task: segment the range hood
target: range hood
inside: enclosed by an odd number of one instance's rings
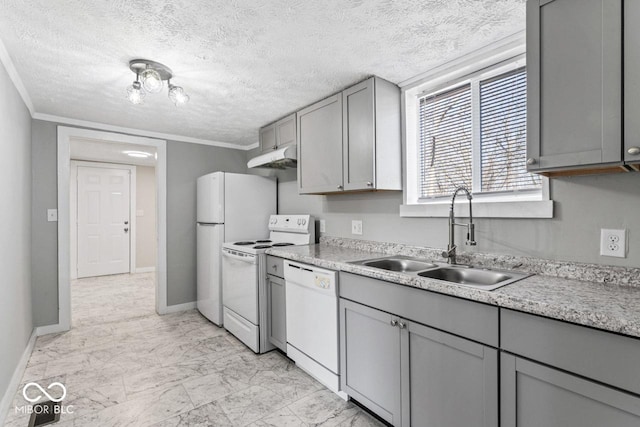
[[[297,153],[295,144],[286,147],[277,149],[249,160],[247,164],[248,168],[274,168],[278,169],[293,168],[297,167]]]

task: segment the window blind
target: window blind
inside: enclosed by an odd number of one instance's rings
[[[472,173],[472,127],[471,88],[469,84],[437,95],[424,97],[419,100],[419,128],[420,150],[419,171],[421,180],[420,185],[420,193],[422,198],[427,198],[443,196],[450,196],[456,187],[463,185],[471,189]]]
[[[511,72],[480,82],[480,98],[481,188],[482,192],[519,190],[539,188],[541,184],[540,176],[527,173],[526,168],[526,72],[524,67]]]

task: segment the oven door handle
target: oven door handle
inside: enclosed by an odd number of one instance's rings
[[[247,255],[243,254],[243,255],[236,254],[223,249],[222,254],[225,257],[243,262],[251,264],[256,264],[256,256],[247,254]]]

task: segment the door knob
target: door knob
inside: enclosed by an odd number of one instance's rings
[[[627,151],[628,154],[632,155],[636,155],[640,154],[640,147],[630,147]]]
[[[373,183],[371,182],[366,182],[366,184],[368,187],[372,187],[373,185]]]
[[[398,324],[399,328],[402,329],[406,328],[406,323],[405,323],[401,321]]]
[[[124,232],[127,233],[128,233],[129,229],[130,228],[124,228]]]
[[[124,224],[127,225],[129,224],[129,221],[124,221]]]
[[[532,158],[528,158],[530,159],[527,159],[526,164],[529,165],[533,165],[537,163],[536,159]]]
[[[338,185],[337,188],[338,190],[342,190],[344,187],[342,185]]]
[[[390,325],[394,327],[397,326],[398,322],[396,319],[392,319],[390,322]]]

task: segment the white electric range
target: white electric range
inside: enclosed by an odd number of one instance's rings
[[[263,353],[276,348],[269,342],[267,327],[268,311],[266,281],[266,248],[296,245],[307,245],[315,243],[315,221],[311,215],[271,215],[268,226],[270,232],[269,239],[248,240],[224,243],[222,251],[223,313],[223,326],[256,353]]]

